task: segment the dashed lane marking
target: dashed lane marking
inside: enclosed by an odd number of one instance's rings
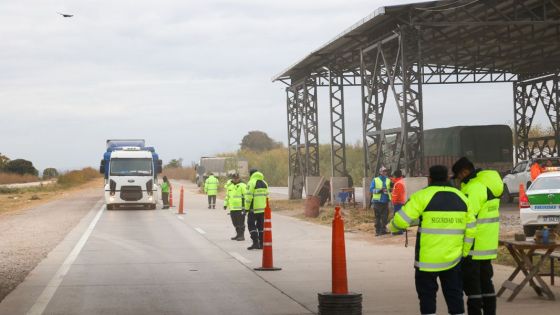
[[[198,228],[194,228],[195,230],[201,234],[206,234],[206,233],[203,229],[196,227]]]

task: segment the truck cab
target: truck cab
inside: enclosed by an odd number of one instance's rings
[[[101,163],[100,171],[105,174],[105,183],[104,192],[106,205],[109,211],[118,207],[141,206],[150,209],[156,209],[156,205],[159,198],[157,174],[161,172],[161,161],[154,157],[154,152],[147,148],[137,147],[121,147],[113,149],[106,154],[105,158]]]

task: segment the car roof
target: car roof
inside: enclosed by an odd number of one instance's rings
[[[553,171],[549,172],[545,172],[539,175],[537,179],[539,178],[554,177],[560,177],[560,171]]]

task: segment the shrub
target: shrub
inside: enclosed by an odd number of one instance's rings
[[[87,182],[93,179],[101,177],[101,174],[98,173],[98,171],[90,167],[88,167],[81,170],[76,170],[70,171],[59,176],[56,182],[61,185],[66,187],[79,185]]]
[[[37,176],[32,175],[28,174],[23,175],[12,173],[4,173],[0,172],[0,184],[11,184],[20,183],[35,182],[39,180]]]
[[[33,166],[32,162],[27,160],[21,159],[17,159],[15,160],[10,160],[6,165],[4,168],[5,171],[10,173],[14,173],[22,175],[27,174],[38,176],[38,170]]]
[[[162,171],[162,176],[166,176],[170,179],[176,179],[189,180],[194,182],[196,178],[196,172],[194,168],[195,167],[175,167],[171,168],[164,168],[163,173]]]

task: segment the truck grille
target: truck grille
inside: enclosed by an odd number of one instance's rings
[[[141,199],[142,197],[142,190],[141,186],[122,186],[121,188],[120,197],[122,200],[129,201],[137,201]]]

